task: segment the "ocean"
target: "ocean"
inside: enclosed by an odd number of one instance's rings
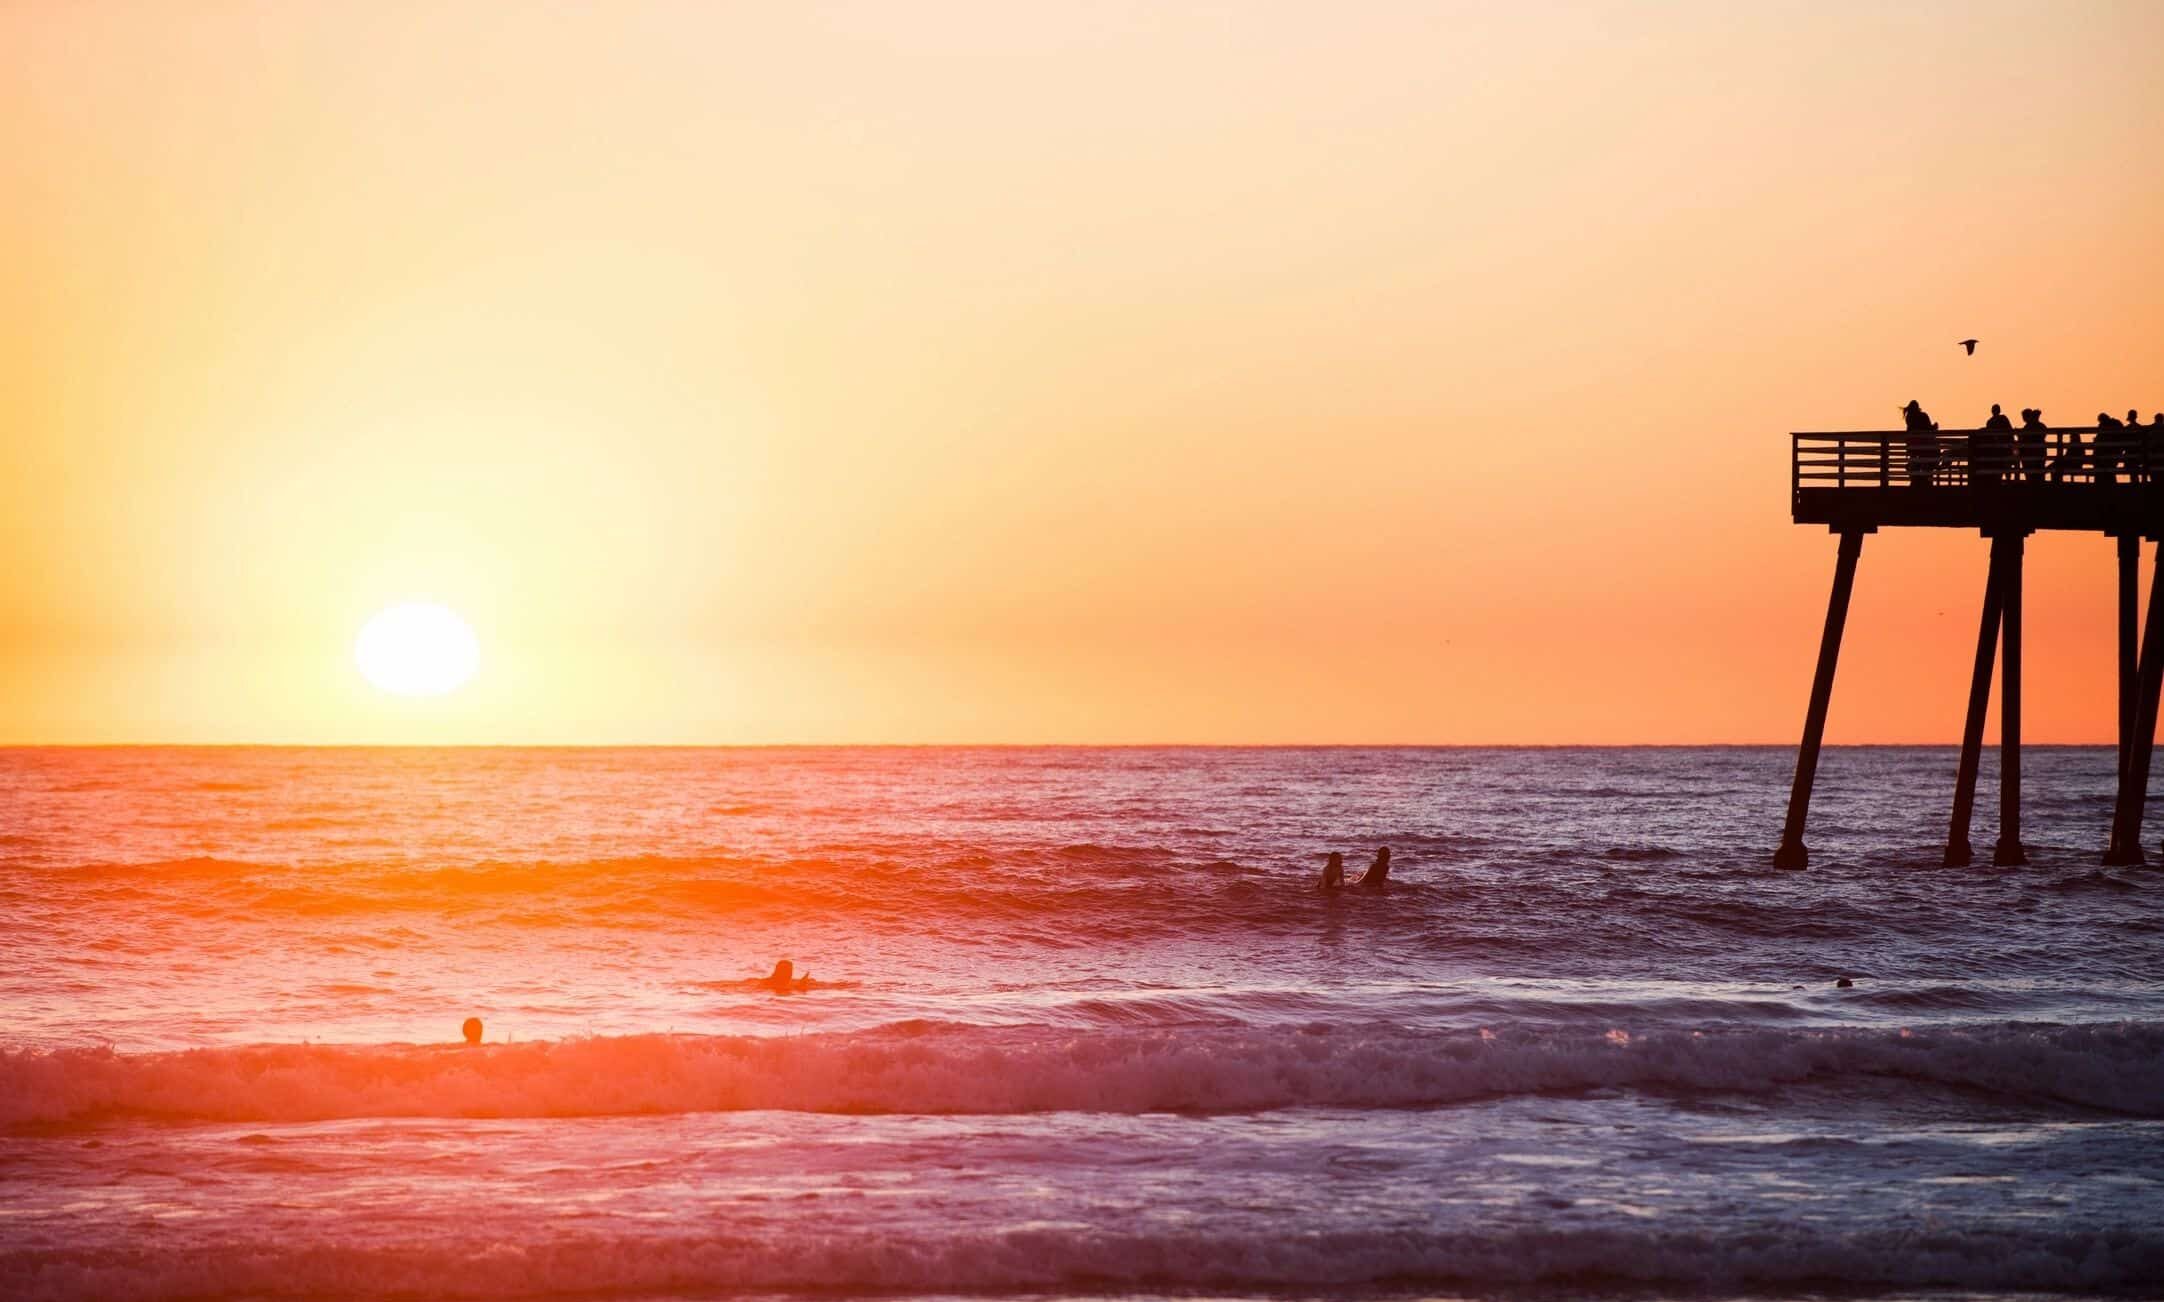
[[[2026,758],[2030,868],[1939,868],[1955,758],[1949,749],[1832,748],[1822,763],[1805,872],[1771,868],[1793,757],[1788,749],[185,749],[0,750],[0,1298],[21,1299],[1056,1296],[1094,1297],[1963,1296],[2164,1293],[2164,873],[2097,867],[2114,789],[2109,748],[2036,748]],[[1324,852],[1342,850],[1356,878],[1378,845],[1395,856],[1387,890],[1316,891]],[[1974,840],[1988,860],[1997,798],[1988,755]],[[785,995],[755,983],[781,957],[813,982]],[[483,1045],[458,1044],[465,1018],[483,1019]]]

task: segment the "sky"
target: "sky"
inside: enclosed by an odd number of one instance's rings
[[[979,743],[1792,743],[1801,726],[1835,540],[1787,520],[1788,430],[1887,429],[1912,396],[1949,428],[1979,424],[1994,400],[2066,424],[2164,403],[2164,4],[1753,4],[85,4],[11,2],[0,25],[0,742]],[[1987,544],[1957,531],[1891,531],[1866,540],[1828,734],[1832,742],[1946,741],[1959,735]],[[2113,544],[2103,537],[2039,536],[2029,546],[2024,724],[2035,741],[2108,741],[2114,733]],[[354,639],[373,611],[411,599],[447,604],[476,631],[480,672],[447,697],[389,697],[355,670]]]

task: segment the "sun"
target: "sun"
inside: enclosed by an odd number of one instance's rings
[[[474,675],[480,660],[479,642],[467,622],[447,606],[429,602],[408,602],[388,607],[370,618],[360,631],[354,647],[355,663],[364,677],[379,690],[402,696],[437,696],[456,690]]]

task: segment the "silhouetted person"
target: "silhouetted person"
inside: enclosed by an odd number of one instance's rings
[[[791,993],[809,987],[811,980],[810,975],[794,976],[792,962],[786,958],[777,961],[771,974],[759,982],[760,985],[777,993]]]
[[[1330,892],[1342,889],[1344,882],[1344,866],[1342,853],[1332,851],[1327,858],[1318,887],[1319,891]]]
[[[464,1041],[469,1046],[477,1046],[481,1044],[484,1030],[482,1021],[477,1017],[469,1017],[463,1022],[461,1030]]]
[[[2146,481],[2150,478],[2151,450],[2148,438],[2142,431],[2142,426],[2137,409],[2129,409],[2125,422],[2124,447],[2124,459],[2130,481]]]
[[[2096,483],[2109,484],[2116,482],[2116,471],[2123,461],[2131,466],[2125,425],[2107,413],[2099,412],[2097,419],[2097,431],[2093,443],[2092,456]]]
[[[2040,409],[2025,409],[2021,412],[2023,423],[2017,437],[2018,456],[2023,476],[2029,482],[2040,482],[2044,477],[2047,455],[2048,437]]]
[[[1902,410],[1905,422],[1906,437],[1904,442],[1908,465],[1908,476],[1911,487],[1929,486],[1938,463],[1937,426],[1913,398]]]
[[[1383,886],[1387,881],[1390,869],[1390,851],[1386,846],[1379,849],[1372,863],[1358,883],[1363,888],[1375,889]]]
[[[1991,408],[1991,415],[1981,430],[1971,440],[1971,479],[1976,484],[1997,484],[2014,466],[2014,440],[2012,423],[1995,402]]]

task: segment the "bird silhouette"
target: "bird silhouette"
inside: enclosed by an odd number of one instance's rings
[[[1979,340],[1974,338],[1961,340],[1956,343],[1965,349],[1967,354],[1973,356]]]

